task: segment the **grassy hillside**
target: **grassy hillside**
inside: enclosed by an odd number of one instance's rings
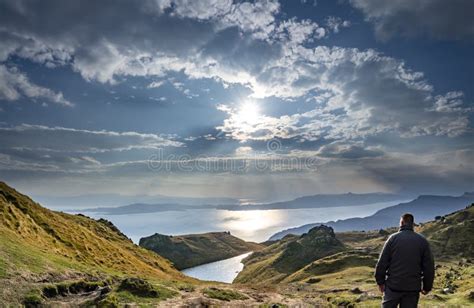
[[[428,238],[432,246],[433,251],[436,256],[443,258],[454,258],[458,259],[474,257],[474,204],[465,209],[445,216],[440,216],[434,221],[422,225],[419,231]]]
[[[271,281],[284,283],[291,282],[313,280],[318,276],[337,272],[356,267],[374,267],[383,244],[390,234],[396,232],[397,228],[369,232],[359,231],[343,232],[334,234],[330,227],[312,228],[309,233],[299,237],[295,235],[288,235],[281,240],[275,242],[263,250],[248,257],[245,261],[245,267],[235,281],[246,283]],[[460,260],[474,258],[474,205],[445,216],[439,217],[434,221],[422,224],[417,227],[417,231],[424,235],[430,242],[436,259],[441,261]],[[312,245],[304,245],[304,240],[309,239],[315,230],[321,233],[326,233],[329,239],[334,235],[335,242],[319,243]],[[342,250],[342,243],[345,247]],[[325,254],[323,258],[321,252]]]
[[[81,269],[90,266],[108,272],[116,274],[127,274],[149,276],[156,278],[184,278],[166,259],[137,246],[108,221],[102,220],[97,221],[81,215],[73,215],[51,211],[42,207],[26,196],[9,187],[4,183],[0,183],[0,234],[4,267],[4,272],[11,274],[22,265],[17,261],[32,255],[24,252],[31,251],[37,251],[40,255],[47,254],[48,258],[35,260],[36,269],[39,273],[43,269],[71,267]],[[11,250],[13,243],[18,247],[15,251]],[[54,259],[49,258],[54,253]],[[25,262],[28,266],[30,269],[30,264]]]
[[[290,244],[301,239],[296,235],[288,235],[281,240],[274,242],[264,250],[249,257],[245,262],[245,267],[238,277],[237,282],[253,285],[277,283],[279,292],[298,298],[304,298],[306,302],[322,301],[322,306],[365,307],[380,307],[380,301],[381,295],[378,290],[373,277],[375,264],[382,246],[390,234],[396,232],[397,227],[378,231],[355,231],[336,233],[335,238],[345,246],[344,250],[334,253],[329,253],[324,257],[317,258],[292,273],[284,273],[276,270],[275,261]],[[474,252],[473,248],[474,238],[474,204],[464,209],[419,225],[416,231],[423,234],[430,242],[435,256],[436,264],[436,277],[433,291],[428,296],[421,296],[420,307],[442,306],[446,307],[459,306],[470,306],[474,304]]]
[[[324,226],[320,226],[312,229],[307,233],[299,237],[290,235],[258,252],[252,254],[244,260],[244,269],[239,274],[233,282],[240,283],[265,284],[280,282],[293,273],[297,271],[313,261],[342,251],[346,249],[342,243],[336,238],[332,228]]]
[[[311,283],[311,277],[334,273],[357,267],[367,267],[374,268],[378,257],[378,253],[372,253],[366,250],[351,250],[349,251],[341,252],[312,262],[301,269],[295,272],[282,281],[284,282],[305,281]]]
[[[155,234],[148,237],[141,238],[139,242],[140,246],[155,252],[164,257],[172,261],[176,268],[183,269],[199,265],[229,258],[251,251],[256,251],[262,249],[262,245],[251,242],[247,242],[232,235],[228,232],[209,232],[211,233],[170,236],[159,234]]]
[[[98,280],[112,277],[139,276],[155,280],[178,281],[190,280],[174,268],[169,261],[152,252],[137,246],[108,221],[102,220],[97,221],[81,215],[73,215],[51,211],[42,207],[26,196],[21,194],[4,183],[0,181],[0,289],[5,285],[10,287],[16,284],[44,282],[55,282],[78,279],[90,279]],[[23,294],[21,289],[4,287],[0,295],[0,302]]]

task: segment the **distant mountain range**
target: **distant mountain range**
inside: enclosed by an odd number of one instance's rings
[[[293,234],[300,235],[307,232],[311,229],[322,224],[332,227],[336,232],[351,231],[373,230],[397,226],[401,215],[406,212],[410,212],[414,215],[417,222],[425,222],[433,219],[437,216],[444,215],[461,209],[474,202],[474,191],[460,196],[447,196],[425,195],[420,196],[413,201],[402,203],[382,209],[370,216],[362,218],[351,218],[337,221],[323,222],[308,224],[298,227],[287,229],[279,232],[271,236],[269,240],[277,240],[282,238],[288,234]]]
[[[160,203],[156,204],[140,203],[136,203],[132,204],[118,207],[101,207],[86,209],[76,209],[71,212],[79,212],[86,213],[90,212],[95,213],[99,213],[107,215],[124,215],[129,214],[150,213],[170,211],[180,211],[188,209],[194,209],[211,208],[214,206],[206,205],[190,205],[171,203]]]
[[[292,200],[286,201],[263,204],[237,205],[222,205],[218,207],[219,209],[236,210],[259,210],[282,209],[293,209],[316,208],[352,206],[371,204],[385,202],[397,201],[411,199],[412,197],[406,195],[383,193],[374,193],[356,194],[351,192],[343,194],[320,194],[309,196],[300,197]]]
[[[347,193],[345,194],[321,194],[297,198],[292,200],[272,203],[241,205],[236,199],[233,203],[202,203],[186,204],[177,202],[171,203],[135,203],[128,205],[116,207],[104,207],[92,208],[81,210],[81,212],[98,212],[109,215],[115,215],[158,212],[165,211],[176,211],[190,209],[198,209],[211,208],[235,211],[252,210],[289,209],[321,208],[328,207],[355,206],[385,202],[404,200],[411,198],[405,195],[381,193],[373,193],[361,194]],[[225,202],[229,202],[233,199],[229,199]],[[216,202],[217,199],[212,201]]]
[[[161,195],[131,195],[109,194],[92,194],[88,195],[82,195],[63,197],[35,195],[34,199],[50,208],[67,209],[79,208],[78,209],[97,207],[111,207],[124,206],[134,204],[177,204],[191,206],[212,205],[216,206],[219,205],[238,204],[240,200],[231,198],[201,198],[181,197]]]

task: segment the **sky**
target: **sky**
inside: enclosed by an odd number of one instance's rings
[[[105,193],[131,195],[162,195],[193,197],[227,197],[262,201],[279,200],[320,193],[385,192],[420,194],[456,194],[474,190],[474,2],[470,0],[284,0],[240,1],[225,0],[61,1],[0,0],[0,179],[27,193],[52,196],[67,196]]]

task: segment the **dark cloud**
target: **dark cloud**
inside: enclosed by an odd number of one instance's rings
[[[114,75],[156,75],[164,72],[160,71],[173,68],[159,61],[169,56],[185,59],[190,56],[195,56],[203,46],[213,38],[216,32],[231,27],[236,27],[242,30],[265,38],[274,27],[274,14],[280,9],[277,1],[263,1],[256,3],[243,2],[234,4],[230,1],[223,1],[147,0],[138,2],[122,0],[116,1],[82,1],[78,3],[67,3],[59,0],[41,1],[7,1],[0,2],[0,17],[2,28],[0,36],[8,38],[0,54],[4,60],[12,52],[32,59],[45,62],[45,53],[64,53],[70,55],[62,60],[69,63],[87,79],[95,79],[102,82],[113,81]],[[147,66],[155,66],[151,70]],[[182,65],[177,70],[184,69]]]
[[[387,39],[393,36],[399,35],[409,37],[413,37],[421,35],[427,35],[433,38],[447,40],[474,40],[474,2],[470,0],[397,0],[350,0],[353,5],[362,11],[368,20],[374,23],[376,34],[382,39]]]
[[[234,27],[219,32],[218,34],[203,47],[203,53],[214,60],[220,65],[236,71],[242,71],[247,72],[253,75],[259,74],[269,62],[279,59],[281,56],[281,45],[277,44],[273,44],[264,40],[255,40],[249,35],[241,34],[238,28]]]
[[[415,194],[458,194],[468,191],[474,191],[474,168],[474,152],[471,150],[460,150],[431,156],[429,155],[421,155],[417,158],[397,157],[383,158],[365,161],[362,164],[361,176],[370,178],[381,183],[391,190],[405,192]]]

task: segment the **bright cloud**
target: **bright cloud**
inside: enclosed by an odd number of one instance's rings
[[[311,49],[301,47],[295,52],[289,53],[283,60],[286,64],[268,69],[268,74],[261,74],[266,77],[260,79],[259,87],[265,87],[276,95],[281,93],[288,97],[314,96],[318,102],[314,110],[305,113],[283,116],[279,118],[269,117],[262,117],[252,127],[240,130],[237,111],[227,111],[230,116],[220,128],[241,140],[250,139],[292,138],[299,135],[306,139],[324,138],[345,140],[369,136],[389,131],[396,132],[405,137],[411,137],[423,135],[438,135],[457,136],[468,131],[469,122],[466,113],[470,111],[462,100],[462,92],[451,92],[443,96],[433,96],[434,88],[424,78],[422,73],[408,70],[403,62],[383,55],[372,50],[362,51],[356,49],[319,47]],[[324,93],[322,99],[319,93]]]
[[[0,65],[0,99],[4,99],[10,101],[14,101],[24,97],[30,98],[36,100],[42,99],[51,102],[65,106],[72,107],[73,105],[70,101],[66,100],[61,92],[55,92],[47,88],[39,86],[31,82],[26,75],[22,73],[16,68],[8,68],[4,65]]]

